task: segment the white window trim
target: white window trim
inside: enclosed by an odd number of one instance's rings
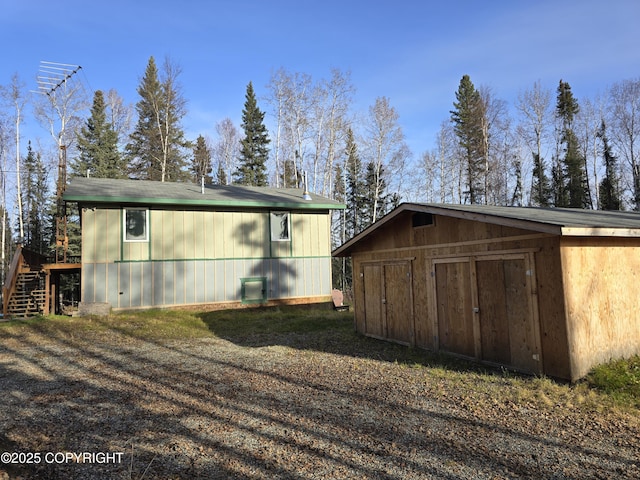
[[[290,212],[286,211],[270,211],[270,235],[271,241],[276,242],[287,242],[291,241],[291,216]],[[282,223],[282,216],[286,214],[286,223],[284,226]],[[284,228],[286,231],[286,238],[282,238]]]
[[[123,208],[122,223],[123,241],[129,243],[134,243],[149,242],[149,210],[144,208]],[[144,232],[144,238],[128,238],[127,219],[127,211],[143,211],[145,215]]]

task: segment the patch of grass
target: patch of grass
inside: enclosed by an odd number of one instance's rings
[[[96,335],[116,332],[126,336],[142,339],[155,340],[183,339],[213,336],[206,325],[192,312],[173,310],[149,310],[137,312],[126,312],[114,314],[107,317],[90,316],[86,317],[50,316],[38,316],[23,320],[16,320],[0,323],[0,337],[25,333],[29,331],[47,336],[74,337]]]
[[[107,327],[125,335],[141,339],[156,340],[173,340],[208,337],[213,335],[199,317],[192,312],[181,310],[146,310],[138,312],[125,312],[112,315],[107,319],[99,320]]]
[[[219,336],[226,337],[240,337],[253,334],[309,333],[330,330],[353,330],[352,317],[351,313],[336,312],[328,309],[316,309],[301,307],[263,307],[263,308],[229,310],[224,310],[201,313],[199,316],[212,332]],[[346,318],[350,322],[345,322]]]
[[[73,336],[73,335],[103,329],[100,325],[96,323],[90,318],[77,318],[65,316],[49,315],[51,316],[37,316],[26,319],[12,320],[0,323],[0,338],[23,333],[32,332],[48,335]]]
[[[632,406],[640,409],[640,356],[637,355],[629,359],[613,361],[603,365],[594,368],[587,376],[585,380],[589,386],[607,394],[618,406]]]

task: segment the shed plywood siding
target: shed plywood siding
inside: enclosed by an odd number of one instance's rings
[[[640,246],[636,239],[617,239],[572,238],[563,240],[561,252],[566,301],[569,348],[571,359],[571,380],[584,376],[596,364],[606,362],[613,358],[625,358],[640,353],[640,314],[638,308],[638,286],[640,282]]]

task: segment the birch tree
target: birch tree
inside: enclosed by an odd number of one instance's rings
[[[0,163],[2,170],[0,178],[0,184],[2,199],[1,211],[2,215],[2,228],[0,236],[0,259],[1,263],[0,280],[4,286],[5,277],[7,269],[7,260],[9,247],[11,242],[9,240],[11,237],[8,226],[7,197],[7,167],[8,163],[7,156],[8,134],[4,119],[0,116]]]
[[[370,198],[372,213],[372,221],[379,219],[385,210],[383,193],[387,188],[393,192],[400,193],[406,162],[410,155],[409,149],[405,142],[405,137],[399,122],[399,116],[396,110],[391,106],[388,97],[378,97],[369,110],[369,115],[364,128],[364,143],[366,147],[367,168],[371,192]]]
[[[312,101],[315,108],[312,123],[315,130],[315,141],[313,159],[313,190],[325,196],[329,195],[338,151],[345,142],[348,122],[348,114],[354,92],[354,88],[350,81],[349,76],[337,69],[333,69],[331,79],[327,81],[323,81],[315,88]]]
[[[107,121],[115,132],[119,141],[118,146],[122,152],[126,145],[126,141],[129,137],[131,133],[133,114],[134,113],[133,106],[125,103],[123,99],[116,90],[111,89],[104,94],[105,109],[107,117]]]
[[[520,123],[518,127],[518,132],[528,146],[532,156],[533,162],[530,202],[532,206],[548,207],[551,203],[551,188],[543,147],[548,138],[548,128],[551,117],[551,92],[541,86],[540,82],[536,81],[531,89],[519,94],[516,106],[519,115]]]
[[[224,185],[229,183],[233,172],[236,168],[236,162],[239,152],[240,142],[240,138],[238,130],[230,118],[226,118],[216,124],[215,128],[217,135],[217,139],[212,148],[212,155],[217,173],[217,184]]]
[[[21,126],[24,120],[23,115],[25,106],[28,100],[28,96],[25,92],[25,86],[16,73],[11,78],[11,83],[6,87],[0,87],[0,94],[11,112],[8,116],[12,122],[14,162],[16,187],[16,195],[18,226],[18,231],[20,243],[24,242],[25,233],[24,228],[24,210],[22,200],[21,155],[20,151],[21,147]]]
[[[634,210],[640,211],[640,78],[629,80],[624,80],[612,86],[609,93],[609,102],[610,108],[609,121],[611,141],[625,162],[630,174],[628,189],[631,193],[631,203]]]
[[[286,187],[300,186],[302,172],[306,169],[305,162],[311,152],[310,142],[313,137],[313,132],[311,128],[311,117],[312,105],[311,100],[313,85],[311,76],[301,73],[290,73],[281,68],[272,77],[268,86],[270,93],[267,101],[275,107],[276,125],[276,185]],[[288,179],[285,184],[280,183],[283,179]]]

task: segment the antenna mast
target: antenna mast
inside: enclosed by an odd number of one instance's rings
[[[55,259],[56,263],[66,263],[68,246],[66,206],[62,198],[66,185],[67,161],[67,146],[64,142],[66,137],[65,130],[67,118],[57,101],[56,92],[60,89],[67,91],[67,83],[75,74],[81,70],[82,66],[42,61],[41,60],[39,73],[37,77],[38,87],[37,93],[47,96],[58,114],[61,125],[61,129],[58,135],[59,158],[56,197],[56,232]]]

